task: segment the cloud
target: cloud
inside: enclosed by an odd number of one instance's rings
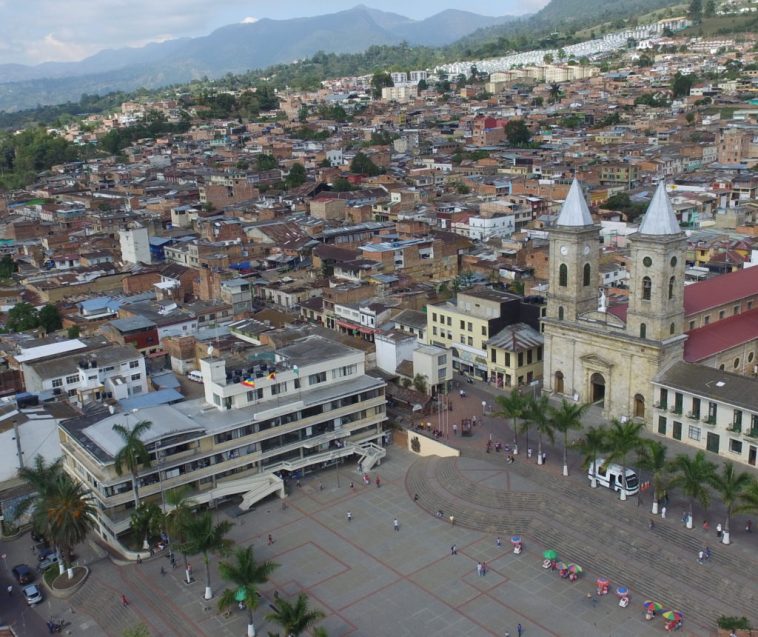
[[[25,46],[26,55],[33,60],[43,60],[72,61],[79,60],[95,52],[98,48],[94,46],[88,46],[78,43],[70,41],[65,41],[58,38],[52,33],[47,33],[44,37],[39,40],[30,42]]]
[[[243,24],[251,24],[256,22],[260,19],[259,18],[250,16],[246,16],[241,22]]]

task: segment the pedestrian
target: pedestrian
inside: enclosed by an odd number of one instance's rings
[[[126,608],[129,604],[129,602],[126,596],[122,592],[121,599],[121,603],[124,608]]]
[[[455,524],[455,517],[452,515],[450,515],[449,518],[449,520],[451,524],[451,526],[454,526]]]
[[[143,564],[142,563],[142,559],[140,554],[138,554],[137,563],[139,565]]]
[[[530,448],[528,448],[527,452],[527,456],[530,460],[532,456],[532,449]]]
[[[709,525],[708,520],[705,520],[703,523],[703,529],[706,533],[709,529]]]
[[[522,637],[523,632],[523,628],[521,624],[519,623],[517,627],[517,633],[518,637]]]
[[[399,531],[399,523],[397,518],[396,517],[393,521],[393,525],[394,529],[396,532]]]
[[[481,562],[477,562],[476,568],[478,577],[479,576],[482,576],[482,566]]]
[[[698,562],[699,564],[703,564],[704,558],[704,551],[701,549],[698,553]]]
[[[749,518],[746,522],[745,528],[745,532],[747,533],[751,533],[752,531],[752,522]]]
[[[274,542],[273,538],[271,534],[268,534],[268,545],[272,545]]]
[[[667,510],[666,506],[663,506],[661,509],[661,515],[662,519],[666,519],[666,514]]]
[[[653,520],[651,517],[649,520],[649,524],[648,526],[651,531],[653,529],[655,525]]]
[[[319,491],[323,491],[324,489],[323,483],[320,480],[319,482]]]
[[[9,596],[12,596],[13,592],[13,585],[8,585],[7,590]]]
[[[354,483],[351,479],[349,487],[352,491],[354,488]]]
[[[453,428],[454,436],[457,436],[457,424],[453,424]]]
[[[502,546],[502,542],[500,537],[499,535],[496,539],[496,545],[497,547],[501,547]]]
[[[482,562],[482,576],[486,576],[487,571],[487,567],[486,562]]]
[[[176,568],[176,560],[174,555],[172,554],[170,557],[170,561],[172,568]]]
[[[347,511],[346,518],[347,516],[347,521],[350,522],[352,521],[352,515],[351,511]]]
[[[716,534],[717,538],[721,539],[723,531],[721,523],[718,523],[716,529]]]
[[[457,547],[454,543],[451,547],[451,555],[453,556],[457,555]]]
[[[542,455],[542,464],[546,464],[547,454],[546,452],[543,452]]]
[[[166,574],[166,572],[163,566],[160,567],[160,572],[162,576],[165,576]]]
[[[688,513],[685,511],[682,516],[681,522],[686,525],[688,520]],[[665,507],[664,508],[665,510]]]
[[[381,485],[381,481],[379,476],[377,474],[377,476],[375,481],[377,489],[378,487],[379,489]]]

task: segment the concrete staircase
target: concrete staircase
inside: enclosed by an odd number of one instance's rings
[[[358,464],[363,472],[368,472],[382,460],[386,455],[386,449],[372,442],[365,442],[367,443],[351,444],[347,447],[352,447],[359,458]]]

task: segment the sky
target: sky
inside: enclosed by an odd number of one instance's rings
[[[250,22],[262,18],[283,19],[324,14],[347,9],[359,4],[360,0],[191,0],[0,0],[0,63],[36,64],[47,61],[63,62],[80,60],[103,49],[145,45],[179,37],[204,35],[221,26],[245,21]],[[523,14],[538,10],[548,0],[387,0],[362,0],[367,6],[421,20],[450,7],[490,16]]]

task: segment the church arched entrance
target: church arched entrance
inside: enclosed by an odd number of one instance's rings
[[[603,405],[606,392],[605,380],[602,374],[598,373],[593,373],[590,379],[591,387],[591,402],[597,404]]]
[[[645,401],[644,397],[640,394],[636,394],[634,397],[634,417],[643,419],[645,416]]]
[[[558,394],[564,394],[564,374],[560,371],[556,371],[554,375],[554,392]]]

